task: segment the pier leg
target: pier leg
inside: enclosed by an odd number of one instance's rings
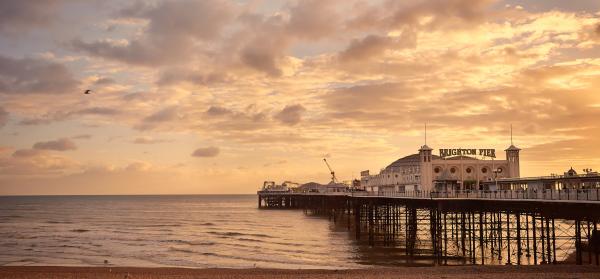
[[[546,263],[546,259],[545,244],[545,240],[544,221],[544,217],[541,217],[540,219],[540,223],[541,241],[541,246],[542,263]]]
[[[444,235],[444,264],[447,265],[447,251],[448,247],[447,230],[447,214],[445,211],[443,214],[444,229],[443,227]]]
[[[525,214],[525,219],[526,243],[526,256],[528,259],[531,255],[530,254],[530,245],[529,228],[529,221],[528,214]]]
[[[356,239],[359,240],[360,240],[361,232],[361,205],[357,203],[357,204],[354,205],[354,209],[355,227]]]
[[[588,260],[588,264],[591,264],[592,262],[592,258],[591,241],[591,228],[590,223],[591,222],[587,221],[587,248]]]
[[[367,215],[368,221],[368,231],[369,235],[368,237],[370,246],[374,246],[374,211],[374,206],[370,203],[369,202],[368,209],[368,217]]]
[[[507,236],[507,240],[506,238],[507,246],[507,260],[506,264],[509,265],[511,265],[512,264],[511,259],[511,253],[510,249],[511,243],[510,224],[510,214],[508,211],[506,215],[507,220],[506,225],[507,223],[507,230],[506,228]]]
[[[552,219],[552,234],[553,252],[553,264],[557,264],[556,255],[556,243],[555,226],[555,221],[553,217]]]
[[[465,239],[466,238],[465,231],[466,227],[465,226],[465,214],[463,211],[461,214],[461,241],[462,255],[463,257],[466,256],[466,252]]]
[[[598,258],[599,254],[598,252],[599,252],[598,246],[600,246],[600,243],[598,243],[597,236],[594,245],[594,253],[596,260],[596,265],[600,265],[600,259]],[[594,233],[598,233],[598,229],[596,221],[594,221]]]
[[[407,237],[407,244],[408,242],[407,248],[409,252],[409,255],[413,256],[416,242],[417,234],[417,212],[416,208],[407,208],[408,212],[407,211],[408,216]]]
[[[551,239],[550,232],[550,221],[548,217],[546,219],[546,240],[547,256],[547,263],[551,263],[552,261],[552,256],[551,251],[552,253],[550,242],[550,237]]]
[[[597,266],[600,265],[600,261],[599,256],[600,255],[599,250],[600,243],[596,243],[598,242],[594,243],[594,249],[595,259],[595,263]],[[595,220],[593,224],[594,229],[594,233],[598,233],[597,227],[597,223]]]
[[[516,215],[516,228],[517,248],[517,265],[521,265],[521,257],[522,253],[521,242],[521,221],[520,223],[521,216],[519,212],[517,212]]]
[[[471,219],[471,223],[470,221],[471,227],[471,240],[472,246],[471,250],[472,264],[476,264],[476,244],[477,244],[476,240],[476,236],[475,229],[476,231],[475,218],[475,213],[473,212],[470,213]]]
[[[405,232],[404,236],[405,238],[405,253],[408,257],[409,253],[409,225],[408,212],[408,208],[404,206],[405,227]]]
[[[430,228],[432,251],[433,256],[434,260],[434,264],[438,265],[437,264],[437,230],[436,232],[437,226],[436,213],[434,209],[430,209]]]
[[[500,262],[502,259],[502,217],[501,212],[498,212],[497,228],[498,238],[498,261]]]
[[[495,213],[491,212],[489,216],[489,217],[487,225],[489,233],[489,237],[490,247],[490,257],[492,260],[495,254],[496,246],[496,240],[495,231],[496,233],[495,226]]]
[[[581,227],[580,220],[576,220],[575,223],[575,236],[576,256],[576,263],[577,265],[581,265],[582,263],[582,258],[581,231]]]
[[[484,233],[484,226],[483,228],[484,221],[483,223],[484,214],[480,212],[479,215],[479,242],[481,254],[481,264],[483,265],[485,264],[485,260]]]
[[[533,251],[534,261],[534,265],[536,265],[538,264],[537,259],[537,249],[536,230],[536,222],[535,213],[533,213],[531,217],[532,217],[532,225],[533,231],[532,229],[533,241]]]

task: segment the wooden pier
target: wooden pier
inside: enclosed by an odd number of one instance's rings
[[[600,220],[600,200],[595,189],[581,190],[574,193],[527,193],[523,191],[494,193],[473,192],[417,193],[324,193],[258,192],[258,206],[262,209],[302,209],[308,213],[327,217],[337,224],[345,225],[358,242],[373,246],[392,247],[403,251],[407,259],[427,259],[433,265],[452,264],[512,264],[523,265],[554,264],[565,262],[600,265],[600,232],[597,227]]]

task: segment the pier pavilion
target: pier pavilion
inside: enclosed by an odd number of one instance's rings
[[[361,172],[361,184],[367,191],[382,192],[441,191],[470,190],[496,190],[496,184],[491,182],[503,179],[520,177],[519,155],[520,149],[511,144],[505,151],[505,159],[501,160],[496,159],[496,153],[494,149],[440,149],[438,155],[433,155],[433,149],[425,144],[414,154],[399,159],[387,166],[377,174],[371,175],[369,170]]]

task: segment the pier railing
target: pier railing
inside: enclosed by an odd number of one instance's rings
[[[594,188],[590,189],[564,189],[556,190],[552,189],[542,190],[498,190],[494,191],[486,190],[464,190],[442,191],[407,191],[403,192],[387,191],[374,192],[370,191],[340,192],[299,192],[283,191],[279,192],[263,191],[258,192],[259,195],[316,195],[339,196],[372,197],[409,198],[420,199],[478,199],[501,200],[537,200],[560,201],[565,201],[600,202],[600,188]]]
[[[546,190],[500,190],[494,191],[480,190],[476,191],[470,190],[442,191],[417,191],[395,192],[391,191],[373,192],[354,192],[349,195],[356,196],[370,196],[393,197],[420,198],[438,199],[440,198],[449,199],[453,198],[462,199],[503,199],[501,200],[510,199],[541,200],[590,201],[596,201],[600,202],[600,187],[593,189],[570,189],[554,190],[550,189]]]

